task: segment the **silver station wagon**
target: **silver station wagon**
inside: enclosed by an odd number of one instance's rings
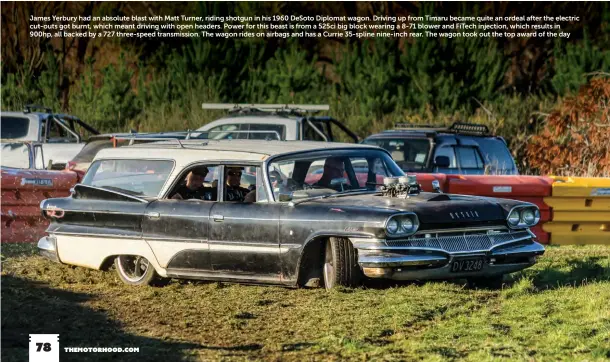
[[[529,228],[539,221],[540,213],[535,205],[519,201],[481,197],[421,192],[415,176],[405,175],[384,149],[368,145],[316,142],[248,140],[172,140],[101,150],[80,184],[75,185],[71,197],[48,199],[41,203],[42,212],[52,223],[38,245],[42,254],[58,262],[97,269],[106,269],[114,265],[119,276],[125,283],[134,285],[161,284],[172,278],[182,278],[295,286],[357,286],[367,277],[399,280],[466,279],[475,285],[496,286],[502,282],[502,275],[530,267],[544,251]]]

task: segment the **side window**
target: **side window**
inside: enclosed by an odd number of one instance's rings
[[[249,126],[248,139],[271,140],[281,140],[285,139],[285,134],[284,129],[286,128],[282,125],[264,124],[250,124]]]
[[[224,191],[222,201],[227,202],[245,202],[249,203],[257,201],[257,194],[256,190],[257,184],[257,175],[260,173],[258,168],[253,166],[225,165],[224,170],[223,187]]]
[[[480,150],[488,165],[489,165],[491,174],[518,174],[512,157],[505,143],[501,139],[495,138],[481,138],[476,140],[478,144],[479,142]]]
[[[189,200],[194,199],[206,201],[216,201],[218,192],[218,181],[219,167],[215,165],[196,165],[183,172],[179,181],[168,195],[168,198],[179,200]]]
[[[247,132],[242,132],[248,130],[248,124],[227,124],[215,127],[214,127],[207,131],[209,139],[247,139]],[[238,130],[240,132],[234,132]]]
[[[465,169],[463,168],[474,169],[483,169],[484,165],[482,160],[476,148],[474,147],[456,147],[455,149],[459,160],[460,168]]]
[[[455,155],[454,148],[451,146],[444,146],[437,149],[435,154],[435,158],[439,156],[444,156],[448,157],[450,162],[449,164],[449,168],[457,168],[456,156]]]
[[[154,197],[158,195],[169,176],[175,162],[169,160],[114,159],[116,160],[105,160],[95,161],[86,174],[81,184],[99,187],[144,197]]]

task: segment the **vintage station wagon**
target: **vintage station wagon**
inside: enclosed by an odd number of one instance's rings
[[[377,146],[316,142],[247,140],[173,140],[102,150],[70,197],[44,200],[41,204],[42,213],[51,220],[48,233],[38,244],[42,254],[58,262],[98,269],[107,269],[114,264],[120,278],[128,284],[137,285],[162,283],[170,278],[181,278],[276,284],[291,286],[356,286],[366,277],[400,280],[466,279],[476,285],[498,285],[503,275],[531,266],[544,251],[529,228],[540,220],[539,210],[535,205],[514,200],[421,192],[414,176],[405,176],[387,151]]]

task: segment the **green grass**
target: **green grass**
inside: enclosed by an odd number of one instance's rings
[[[345,289],[329,292],[319,289],[297,289],[183,281],[174,281],[164,288],[136,288],[123,285],[113,272],[103,272],[55,264],[36,255],[32,245],[2,245],[2,361],[27,360],[28,333],[60,333],[61,346],[105,346],[140,347],[139,354],[102,354],[84,353],[62,354],[62,360],[172,360],[373,360],[472,360],[600,361],[610,359],[610,247],[598,246],[576,247],[551,247],[535,267],[507,277],[503,290],[469,290],[460,282],[400,283],[370,283],[360,289]]]

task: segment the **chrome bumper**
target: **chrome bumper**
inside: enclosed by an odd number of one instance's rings
[[[57,248],[56,238],[53,236],[45,236],[39,240],[37,246],[39,250],[39,254],[44,257],[55,262],[61,263],[58,255]]]
[[[354,246],[358,251],[358,261],[365,275],[372,278],[384,278],[398,280],[416,280],[460,278],[478,276],[488,276],[511,273],[524,269],[536,263],[536,258],[544,253],[544,247],[536,241],[533,235],[516,238],[509,241],[503,241],[495,244],[484,250],[473,248],[473,250],[459,250],[449,251],[445,248],[426,247],[422,245],[413,246],[413,242],[406,241],[401,244],[394,241],[388,241],[381,239],[351,239]],[[484,259],[484,264],[481,270],[473,272],[451,272],[451,263],[457,259],[478,258]]]

